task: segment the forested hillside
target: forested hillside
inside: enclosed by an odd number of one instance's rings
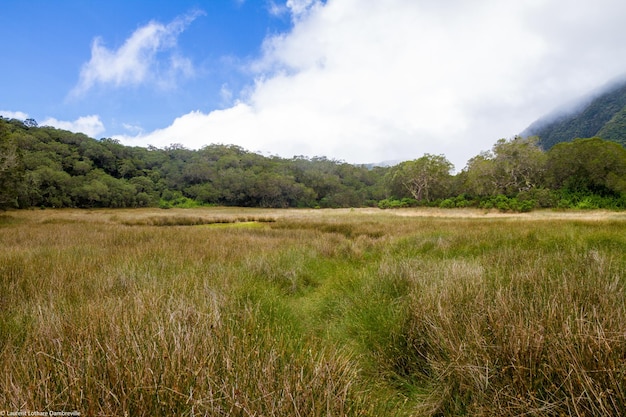
[[[95,140],[84,135],[47,127],[36,127],[33,122],[0,119],[0,136],[5,154],[12,156],[5,164],[12,164],[11,175],[5,174],[3,181],[5,200],[8,192],[13,192],[13,199],[19,207],[128,207],[181,205],[192,204],[188,199],[201,204],[273,207],[339,207],[372,204],[383,197],[380,183],[385,171],[379,168],[369,169],[323,158],[311,158],[297,157],[289,160],[276,157],[267,157],[230,145],[209,145],[195,152],[175,144],[163,149],[124,146],[112,139]]]
[[[357,166],[324,157],[294,157],[290,159],[260,155],[233,145],[212,144],[195,151],[175,144],[162,149],[125,146],[112,139],[97,139],[49,127],[38,127],[34,120],[23,121],[0,118],[0,208],[69,207],[91,208],[102,207],[192,207],[198,205],[213,205],[259,207],[320,207],[325,208],[371,206],[390,208],[423,205],[451,208],[472,206],[505,211],[526,211],[539,207],[626,209],[626,149],[618,143],[597,138],[582,139],[558,144],[545,152],[535,138],[500,139],[491,149],[472,158],[461,172],[452,175],[453,166],[444,155],[427,155],[389,167]]]
[[[573,111],[557,111],[560,115],[549,115],[536,121],[523,132],[521,136],[538,136],[540,145],[545,149],[549,149],[557,143],[570,141],[577,138],[599,137],[626,145],[626,82],[616,84]]]

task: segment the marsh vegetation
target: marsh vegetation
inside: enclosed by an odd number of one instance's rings
[[[397,209],[294,210],[202,208],[196,209],[41,210],[9,211],[0,216],[0,406],[7,410],[77,410],[84,415],[335,416],[536,415],[623,415],[626,408],[626,214],[617,212],[543,212],[504,214],[475,210]]]

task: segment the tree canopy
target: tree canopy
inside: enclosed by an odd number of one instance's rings
[[[173,144],[162,149],[125,146],[113,139],[105,138],[99,140],[55,128],[38,126],[36,122],[0,118],[0,209],[40,207],[162,207],[208,205],[271,207],[356,207],[361,206],[398,207],[421,205],[448,207],[473,206],[506,210],[527,210],[535,207],[626,208],[626,149],[620,144],[597,138],[582,139],[556,145],[548,151],[540,149],[536,138],[499,139],[491,149],[472,158],[461,172],[452,175],[452,165],[445,156],[428,154],[390,167],[354,165],[324,157],[295,156],[291,158],[267,157],[234,145],[210,144],[198,150],[190,150],[179,144]]]
[[[565,142],[555,145],[548,154],[547,169],[549,184],[552,188],[565,189],[574,192],[578,191],[587,192],[603,195],[617,195],[626,192],[626,149],[617,143],[607,141],[597,138],[579,139],[572,142]]]
[[[17,191],[23,175],[23,165],[21,156],[16,142],[11,136],[7,125],[0,123],[0,209],[17,205]]]
[[[425,154],[424,156],[412,161],[407,161],[400,164],[392,170],[392,182],[396,183],[396,187],[400,184],[416,201],[430,201],[434,199],[445,197],[448,193],[451,179],[451,172],[454,166],[442,155],[437,155]]]

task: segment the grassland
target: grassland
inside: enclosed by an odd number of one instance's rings
[[[613,212],[540,212],[512,215],[469,210],[275,210],[209,208],[188,210],[40,210],[0,213],[0,411],[79,411],[81,415],[292,416],[578,415],[625,415],[626,402],[626,214]]]

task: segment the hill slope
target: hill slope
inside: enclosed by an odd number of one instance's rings
[[[574,107],[569,105],[569,110],[559,109],[555,112],[541,118],[529,126],[521,135],[525,137],[532,136],[538,136],[540,145],[546,150],[560,142],[570,141],[576,138],[587,138],[597,136],[607,140],[614,141],[626,146],[626,79],[613,85],[599,94],[591,95]]]
[[[233,145],[210,144],[198,150],[185,149],[182,145],[173,144],[163,149],[126,146],[113,139],[105,138],[98,140],[79,134],[50,127],[38,127],[34,120],[24,121],[0,117],[0,210],[4,207],[108,207],[181,206],[197,203],[230,206],[275,207],[351,207],[370,205],[386,196],[383,180],[388,168],[358,166],[322,157],[295,157],[291,159],[264,156]]]

